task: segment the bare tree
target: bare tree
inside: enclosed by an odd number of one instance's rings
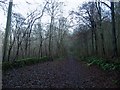
[[[99,29],[101,32],[100,31],[101,40],[102,52],[103,56],[105,56],[105,48],[104,41],[105,43],[104,38],[102,25],[102,21],[103,19],[101,13],[102,8],[101,10],[101,4],[100,0],[97,2],[96,3],[96,7],[98,12],[99,18]]]
[[[104,2],[101,2],[108,7],[111,11],[112,25],[112,37],[113,51],[113,56],[111,57],[115,57],[118,56],[117,43],[116,33],[115,20],[115,13],[114,6],[114,2],[111,1],[110,4],[112,5],[110,6]]]
[[[55,17],[59,14],[60,8],[63,3],[61,2],[57,2],[54,0],[49,0],[49,3],[46,9],[47,9],[47,11],[51,18],[50,22],[49,35],[49,57],[51,61],[52,59],[52,43],[53,29],[54,21]]]

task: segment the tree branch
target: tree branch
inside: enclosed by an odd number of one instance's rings
[[[100,2],[102,3],[110,9],[112,8],[107,4],[104,2]]]

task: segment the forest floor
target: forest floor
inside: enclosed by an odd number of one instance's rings
[[[93,87],[98,88],[115,88],[117,87],[114,82],[115,82],[115,76],[113,76],[103,71],[97,67],[95,66],[86,66],[88,65],[84,62],[76,59],[72,57],[68,57],[70,58],[66,58],[58,60],[50,61],[33,65],[22,67],[24,68],[13,69],[8,71],[4,73],[3,74],[3,88],[79,88],[89,88]]]

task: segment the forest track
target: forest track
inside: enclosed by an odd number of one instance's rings
[[[117,86],[113,83],[114,79],[113,77],[106,75],[106,73],[95,67],[94,66],[88,67],[86,63],[78,60],[72,57],[68,57],[70,58],[65,58],[60,60],[56,60],[43,63],[41,63],[29,66],[26,66],[22,68],[12,70],[6,71],[8,72],[3,73],[3,88],[79,88],[89,88],[93,87],[100,88],[116,88]]]

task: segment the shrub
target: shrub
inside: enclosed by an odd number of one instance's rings
[[[41,58],[28,58],[20,60],[17,60],[13,62],[4,62],[2,63],[2,67],[3,71],[5,71],[9,69],[14,68],[24,67],[24,66],[33,64],[47,61],[49,60],[49,58],[45,56]]]
[[[81,60],[83,60],[89,63],[86,65],[90,66],[94,64],[94,65],[98,65],[100,67],[104,70],[120,70],[120,62],[115,63],[117,62],[113,62],[111,63],[110,61],[103,58],[93,57],[82,57]]]

